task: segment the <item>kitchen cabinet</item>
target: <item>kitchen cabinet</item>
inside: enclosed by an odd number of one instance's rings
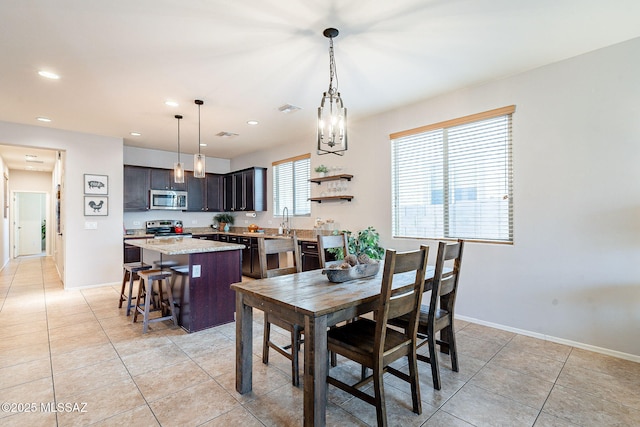
[[[318,246],[317,242],[299,241],[302,267],[302,271],[307,271],[321,268],[320,259],[318,250]],[[332,261],[336,259],[334,255],[327,251],[325,253],[325,259],[328,261]]]
[[[123,207],[124,211],[142,211],[149,210],[150,168],[136,166],[124,165],[123,194]]]
[[[141,250],[139,247],[128,244],[126,240],[124,242],[124,263],[139,262],[141,261]]]
[[[192,171],[186,171],[185,174],[186,189],[188,193],[187,200],[187,211],[193,212],[196,211],[206,211],[206,180],[201,178],[195,178]]]
[[[150,179],[151,189],[167,190],[172,190],[185,191],[187,188],[186,179],[184,183],[175,183],[173,175],[173,169],[150,168]]]
[[[224,198],[223,175],[208,173],[206,176],[206,206],[205,210],[209,212],[220,212],[224,210]]]
[[[266,168],[255,167],[238,171],[225,175],[223,179],[224,187],[224,211],[266,211]]]

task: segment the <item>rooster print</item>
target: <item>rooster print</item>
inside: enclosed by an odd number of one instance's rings
[[[96,203],[96,202],[92,200],[88,202],[89,208],[90,206],[93,210],[93,212],[100,212],[103,206],[104,202],[102,199],[99,203]]]

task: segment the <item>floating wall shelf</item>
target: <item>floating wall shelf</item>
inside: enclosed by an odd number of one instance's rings
[[[353,175],[347,174],[339,174],[341,175],[337,175],[321,177],[313,178],[309,179],[310,182],[313,182],[318,184],[319,185],[323,182],[329,181],[342,180],[352,181]],[[351,197],[349,196],[343,196],[346,197]]]

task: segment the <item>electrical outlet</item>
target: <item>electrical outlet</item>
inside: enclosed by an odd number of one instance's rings
[[[248,224],[250,222],[248,220],[244,220],[245,224]]]
[[[140,226],[141,224],[141,222],[139,221],[133,221],[133,226]]]
[[[197,224],[199,222],[195,219],[193,220],[192,220],[191,224],[192,222],[192,226],[193,225]]]
[[[192,277],[195,278],[199,278],[201,275],[201,265],[194,265],[192,269]]]
[[[91,222],[87,221],[85,222],[85,226],[84,228],[89,230],[90,229],[98,229],[97,222]]]

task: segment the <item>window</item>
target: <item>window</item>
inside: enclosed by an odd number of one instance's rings
[[[273,176],[274,216],[282,215],[283,210],[286,206],[290,215],[295,216],[310,215],[310,201],[308,200],[310,196],[310,154],[304,155],[279,161],[272,164],[273,168]]]
[[[515,105],[503,108],[390,135],[392,146],[392,224],[394,237],[428,238],[433,239],[461,238],[472,240],[513,242],[512,161],[512,140],[511,123]]]

